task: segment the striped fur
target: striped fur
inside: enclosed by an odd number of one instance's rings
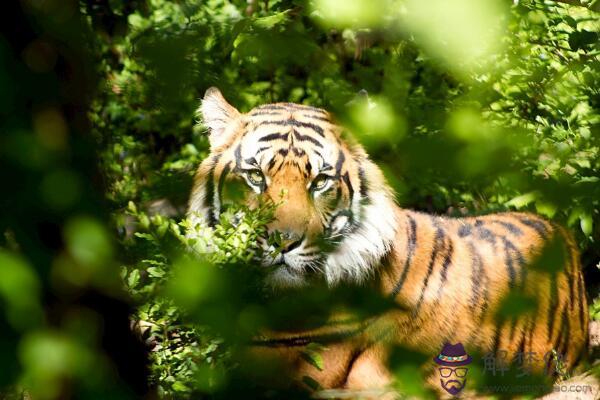
[[[371,162],[361,146],[342,139],[341,131],[325,110],[297,104],[283,103],[263,105],[243,115],[226,102],[217,89],[208,90],[199,111],[210,131],[211,153],[199,167],[189,205],[189,217],[213,225],[221,212],[223,185],[230,180],[237,180],[249,188],[244,200],[251,206],[266,198],[279,203],[269,230],[281,232],[284,239],[281,252],[275,258],[263,260],[265,265],[279,265],[270,277],[270,284],[280,287],[306,285],[312,276],[321,276],[331,285],[346,282],[375,284],[384,295],[390,296],[402,307],[385,315],[377,323],[386,327],[388,341],[375,343],[365,338],[368,329],[351,329],[355,333],[327,346],[324,371],[319,371],[302,362],[302,347],[322,337],[312,332],[273,333],[260,351],[274,351],[288,363],[298,377],[309,375],[324,387],[365,388],[389,383],[390,375],[385,367],[389,345],[398,343],[433,355],[447,342],[462,342],[469,350],[483,353],[505,351],[513,355],[522,352],[535,352],[539,359],[552,350],[564,355],[567,368],[572,367],[586,352],[588,317],[586,296],[576,244],[565,230],[532,214],[508,213],[461,219],[438,217],[403,209],[397,206],[379,168]],[[515,317],[498,318],[497,309],[509,293],[518,293],[532,305],[528,313]],[[530,267],[547,243],[558,242],[566,255],[553,270]],[[323,250],[322,242],[328,243],[327,251]]]

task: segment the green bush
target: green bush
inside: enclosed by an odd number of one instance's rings
[[[205,4],[154,0],[142,7],[113,6],[114,13],[128,17],[124,35],[99,36],[102,72],[106,79],[103,92],[96,100],[91,117],[103,149],[102,158],[114,220],[124,254],[123,279],[139,305],[135,318],[152,344],[152,378],[166,397],[211,390],[198,377],[206,364],[215,365],[228,357],[221,340],[198,325],[187,325],[180,310],[162,295],[180,254],[173,248],[189,247],[181,221],[195,168],[207,154],[207,140],[193,116],[205,88],[218,85],[230,102],[243,111],[267,102],[290,101],[328,108],[359,138],[396,188],[401,206],[448,214],[480,213],[511,209],[536,211],[571,227],[576,232],[588,271],[595,270],[600,254],[598,242],[600,221],[600,81],[597,13],[581,7],[539,1],[470,3],[380,1],[376,7],[369,2],[293,1],[252,2],[212,0]],[[256,249],[249,245],[261,224],[257,215],[247,215],[247,228],[240,230],[225,220],[209,240],[216,240],[211,264],[222,265],[248,261]],[[597,275],[589,283],[590,293],[597,293]],[[201,290],[191,288],[188,296],[202,296]],[[367,100],[356,93],[367,90]],[[598,301],[592,307],[597,317]]]

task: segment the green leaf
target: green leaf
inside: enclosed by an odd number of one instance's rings
[[[504,204],[508,207],[514,207],[518,209],[521,209],[528,205],[537,199],[539,195],[537,192],[531,192],[515,197]]]
[[[539,199],[540,200],[537,200],[535,204],[536,210],[539,214],[543,215],[549,218],[553,218],[556,213],[558,209],[556,205],[554,203],[547,201]]]
[[[103,267],[107,265],[113,252],[109,235],[104,226],[96,219],[89,217],[78,217],[72,219],[66,224],[64,234],[68,249],[70,253],[82,266],[97,267]]]
[[[152,277],[159,278],[164,277],[166,273],[163,269],[156,267],[149,267],[147,270],[148,274]]]
[[[130,212],[135,214],[137,212],[137,208],[134,202],[133,201],[129,201],[128,203],[128,207],[127,207]]]
[[[139,270],[135,269],[129,274],[127,281],[128,286],[131,288],[135,288],[139,282],[140,278],[140,274]]]
[[[188,392],[190,389],[183,383],[179,381],[175,381],[172,385],[173,390],[177,392]]]
[[[271,29],[278,25],[286,22],[288,18],[288,14],[289,14],[291,10],[285,10],[285,11],[268,16],[255,19],[252,24],[255,27],[262,29]]]
[[[311,390],[316,391],[322,389],[322,388],[318,382],[316,380],[309,376],[306,375],[302,377],[302,382],[310,388]]]
[[[593,32],[585,30],[580,31],[576,31],[570,34],[568,40],[569,46],[572,50],[576,51],[583,48],[587,46],[598,42],[599,36],[598,32]]]
[[[311,343],[302,351],[301,355],[303,359],[316,368],[320,371],[322,371],[324,367],[324,361],[321,353],[325,350],[325,347],[317,343]]]
[[[10,252],[0,249],[0,302],[6,313],[9,321],[12,325],[18,328],[30,327],[34,323],[41,321],[42,317],[42,310],[39,302],[40,298],[40,286],[39,278],[30,264],[29,264],[22,258]]]
[[[585,213],[585,212],[580,215],[580,226],[583,233],[587,236],[591,236],[593,231],[593,219],[591,214],[589,213]]]
[[[153,234],[145,233],[136,232],[134,235],[137,237],[150,241],[154,241],[156,239],[151,235]]]
[[[564,19],[564,21],[568,23],[569,25],[570,26],[575,29],[577,28],[577,22],[573,17],[569,16],[565,16]]]
[[[578,179],[577,183],[593,183],[600,182],[600,177],[594,176],[585,176]]]

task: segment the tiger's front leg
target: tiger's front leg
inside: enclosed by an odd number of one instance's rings
[[[358,397],[364,399],[377,399],[390,400],[398,398],[397,393],[389,388],[392,381],[392,376],[387,366],[388,356],[388,350],[382,345],[373,345],[365,350],[356,357],[350,367],[344,388],[350,391],[356,391]]]
[[[319,346],[318,351],[307,345],[289,347],[283,346],[274,347],[260,346],[251,346],[247,354],[248,359],[245,364],[256,366],[247,372],[265,387],[299,387],[311,392],[330,389],[341,388],[345,383],[357,352],[357,345],[351,341],[343,341]],[[268,373],[253,376],[265,369],[260,366],[268,367]]]

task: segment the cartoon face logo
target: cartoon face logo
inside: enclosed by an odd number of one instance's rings
[[[461,392],[466,384],[466,378],[468,370],[466,366],[472,362],[472,357],[467,354],[461,343],[451,344],[445,343],[441,352],[434,360],[439,365],[438,370],[441,387],[453,396]]]

